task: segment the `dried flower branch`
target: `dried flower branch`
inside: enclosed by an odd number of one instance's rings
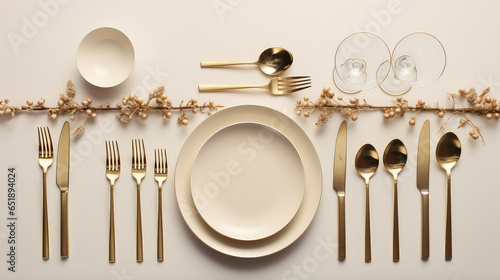
[[[325,125],[332,116],[335,111],[339,111],[341,115],[353,121],[357,120],[360,111],[364,110],[381,111],[384,119],[390,119],[397,116],[402,117],[408,112],[416,112],[409,120],[409,125],[414,126],[416,122],[415,120],[418,114],[423,111],[428,111],[435,112],[439,118],[444,118],[447,113],[451,114],[440,129],[444,131],[448,123],[451,118],[456,115],[462,116],[459,127],[460,129],[468,124],[473,127],[469,134],[474,140],[480,139],[484,140],[479,128],[465,114],[476,114],[484,117],[489,120],[495,119],[496,120],[500,119],[500,102],[496,99],[488,95],[490,88],[489,87],[478,94],[473,87],[468,91],[461,89],[456,93],[448,93],[452,106],[447,108],[441,107],[437,102],[435,106],[428,106],[424,100],[419,99],[414,106],[410,106],[407,100],[402,97],[397,97],[393,105],[387,106],[376,106],[368,104],[365,100],[361,101],[358,97],[354,97],[349,100],[349,104],[346,103],[342,95],[335,96],[334,91],[329,87],[324,87],[317,101],[310,101],[308,97],[297,100],[295,108],[297,115],[302,115],[307,118],[314,112],[318,110],[321,112],[315,125],[321,126]],[[456,98],[464,98],[470,106],[461,108],[457,107]]]
[[[162,86],[150,93],[146,102],[134,94],[123,97],[122,102],[113,107],[108,103],[93,107],[91,98],[83,100],[79,103],[73,99],[76,94],[76,90],[72,81],[68,81],[65,93],[60,95],[57,105],[57,107],[46,107],[44,97],[36,102],[29,100],[26,101],[26,105],[18,106],[11,106],[8,99],[0,100],[0,117],[7,116],[11,119],[15,116],[16,112],[29,111],[47,111],[48,115],[51,120],[55,120],[60,116],[69,112],[71,121],[75,121],[77,113],[85,113],[87,117],[84,122],[75,129],[72,134],[73,137],[79,137],[84,133],[86,122],[90,119],[97,119],[97,112],[108,111],[118,111],[117,116],[121,121],[126,123],[135,116],[140,119],[145,121],[148,117],[148,112],[152,111],[161,114],[164,120],[172,118],[172,111],[176,111],[181,114],[178,118],[178,122],[184,126],[188,125],[188,119],[187,112],[198,113],[206,113],[211,116],[212,111],[216,111],[224,106],[217,105],[212,101],[201,104],[195,99],[191,99],[184,105],[182,100],[179,106],[174,106],[165,93],[165,88]],[[154,99],[156,106],[149,105]]]

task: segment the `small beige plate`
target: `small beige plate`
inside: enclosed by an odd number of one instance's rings
[[[271,236],[285,227],[291,220],[299,208],[304,194],[305,184],[304,172],[301,159],[293,144],[281,133],[267,126],[256,123],[238,123],[224,128],[218,131],[207,140],[198,153],[191,171],[191,190],[196,208],[205,221],[216,231],[231,238],[246,241],[262,239]]]
[[[277,252],[287,247],[299,238],[306,230],[312,221],[319,206],[322,190],[322,178],[321,167],[318,155],[312,143],[304,131],[292,120],[282,113],[266,107],[251,105],[245,105],[224,109],[214,114],[205,120],[193,130],[182,147],[177,161],[174,179],[176,198],[181,214],[191,231],[203,242],[208,246],[222,253],[232,256],[244,258],[254,258],[266,256]],[[302,160],[306,184],[302,202],[295,216],[282,230],[267,238],[253,241],[245,241],[229,238],[219,233],[207,224],[198,212],[194,203],[190,185],[191,170],[198,152],[208,138],[221,129],[234,123],[250,122],[259,123],[274,128],[290,140],[296,148]]]
[[[90,83],[98,87],[107,88],[115,86],[123,82],[131,73],[134,67],[135,55],[133,45],[127,36],[119,30],[108,27],[104,27],[94,30],[86,35],[80,44],[78,49],[76,58],[77,66],[82,76]]]

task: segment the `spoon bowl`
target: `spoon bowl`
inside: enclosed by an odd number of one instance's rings
[[[461,155],[461,144],[457,136],[453,132],[449,132],[443,135],[438,144],[436,150],[436,157],[439,164],[446,172],[447,180],[447,208],[446,225],[445,248],[445,260],[452,260],[452,225],[451,198],[451,169],[455,166],[459,159]]]
[[[407,150],[405,146],[400,139],[394,139],[389,143],[384,152],[383,158],[385,169],[395,176],[405,167],[407,160]]]
[[[292,65],[293,61],[293,57],[291,53],[283,48],[277,47],[273,47],[267,49],[262,52],[258,59],[257,64],[263,73],[270,75],[277,75],[288,69]]]
[[[370,144],[366,144],[361,147],[356,156],[355,161],[355,166],[357,171],[360,176],[367,180],[377,171],[379,163],[379,157],[377,152],[374,147]]]
[[[436,150],[436,154],[437,160],[439,164],[447,173],[452,171],[450,170],[455,166],[459,159],[461,155],[461,144],[457,136],[453,132],[449,132],[443,135],[438,144]]]

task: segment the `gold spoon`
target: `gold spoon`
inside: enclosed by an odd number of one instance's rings
[[[365,179],[366,189],[366,203],[365,226],[365,261],[367,262],[371,261],[371,249],[370,226],[370,220],[369,197],[369,180],[372,175],[377,171],[379,163],[379,158],[378,154],[373,146],[369,144],[365,144],[365,145],[361,147],[356,156],[355,161],[355,166],[357,171],[359,175]]]
[[[394,139],[389,143],[384,152],[383,159],[385,168],[393,175],[394,181],[394,205],[393,228],[393,261],[400,261],[399,246],[399,233],[398,210],[398,198],[397,187],[398,175],[402,170],[405,166],[407,161],[407,150],[404,144],[398,139]]]
[[[447,181],[447,212],[446,221],[445,256],[446,260],[452,260],[452,242],[451,199],[451,169],[455,166],[459,159],[461,154],[461,144],[457,136],[453,132],[448,132],[441,138],[437,146],[436,153],[437,160],[441,167],[446,171]]]
[[[277,47],[273,47],[267,49],[262,52],[258,60],[254,62],[214,62],[201,62],[200,65],[202,68],[217,67],[254,64],[259,66],[262,72],[268,75],[277,75],[288,69],[292,65],[293,61],[293,57],[291,53],[283,48]]]

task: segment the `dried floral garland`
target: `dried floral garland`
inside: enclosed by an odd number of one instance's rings
[[[403,117],[407,111],[416,113],[409,120],[409,126],[414,126],[416,116],[423,111],[435,112],[439,118],[444,118],[447,113],[451,115],[440,128],[444,131],[450,119],[456,115],[461,115],[459,127],[472,126],[469,135],[476,140],[480,138],[484,140],[479,128],[467,117],[467,113],[476,114],[484,117],[489,120],[500,120],[500,101],[488,95],[490,87],[478,94],[474,88],[467,90],[460,89],[457,93],[448,93],[452,106],[445,108],[436,103],[435,107],[429,106],[420,98],[415,106],[409,106],[408,101],[401,97],[397,97],[392,106],[376,106],[368,104],[365,99],[362,103],[358,97],[354,97],[349,100],[349,104],[345,102],[342,95],[335,96],[334,91],[329,87],[325,87],[316,102],[310,101],[308,97],[297,100],[296,107],[296,113],[308,118],[314,111],[319,110],[320,114],[316,125],[321,126],[325,125],[335,111],[339,111],[341,115],[354,121],[358,119],[359,112],[363,110],[377,110],[382,112],[384,119],[390,119],[397,116]],[[168,99],[163,86],[150,93],[146,101],[134,94],[123,97],[122,102],[113,107],[108,103],[92,107],[92,99],[82,100],[80,104],[73,100],[76,94],[75,86],[72,81],[68,81],[65,93],[61,94],[56,107],[46,107],[44,97],[36,102],[27,99],[26,105],[18,106],[9,105],[9,99],[0,100],[0,117],[7,116],[11,119],[19,112],[26,111],[47,111],[49,118],[55,120],[69,111],[71,121],[75,121],[77,113],[86,113],[87,119],[73,131],[72,137],[79,137],[84,133],[86,122],[91,119],[97,119],[97,112],[104,111],[119,111],[115,114],[119,120],[126,123],[134,117],[138,118],[144,121],[148,119],[148,113],[152,111],[162,115],[165,120],[172,118],[172,111],[177,111],[181,114],[177,119],[179,123],[185,126],[188,125],[188,117],[186,112],[211,114],[224,106],[217,105],[212,101],[201,104],[195,99],[190,99],[186,104],[182,100],[179,106],[173,106],[172,101]],[[470,106],[461,108],[456,106],[456,98],[464,98]],[[154,99],[156,106],[149,105]]]
[[[77,137],[81,136],[84,132],[86,123],[88,120],[97,118],[97,112],[117,110],[117,116],[119,120],[126,123],[135,116],[144,121],[148,119],[148,112],[152,111],[161,114],[163,119],[167,120],[172,117],[172,111],[178,111],[181,115],[177,118],[178,122],[184,126],[188,125],[188,117],[186,112],[191,112],[195,114],[198,112],[211,115],[212,111],[216,111],[224,106],[217,105],[212,101],[201,104],[195,99],[190,99],[186,104],[182,100],[179,106],[174,106],[165,93],[165,88],[162,86],[150,93],[146,101],[134,94],[123,97],[122,102],[113,107],[108,103],[97,106],[92,106],[92,100],[88,99],[82,100],[80,104],[73,100],[76,94],[75,86],[72,81],[68,81],[65,93],[60,95],[58,102],[57,107],[46,107],[44,97],[36,102],[29,100],[26,101],[26,105],[18,106],[11,106],[8,99],[0,100],[0,117],[7,116],[11,119],[16,115],[16,112],[29,111],[47,111],[49,118],[55,120],[69,111],[70,119],[74,121],[77,113],[85,113],[87,116],[86,120],[73,131],[72,136]],[[150,103],[154,100],[157,106],[151,106]]]
[[[325,125],[332,116],[335,111],[339,111],[341,115],[354,121],[358,119],[359,112],[363,110],[377,110],[383,112],[383,119],[390,119],[396,116],[403,117],[406,112],[416,112],[409,120],[409,125],[414,127],[416,117],[420,112],[425,111],[435,112],[439,118],[444,118],[447,113],[451,114],[445,122],[440,128],[444,130],[452,117],[456,115],[461,115],[459,128],[464,127],[468,124],[473,127],[468,134],[475,140],[480,138],[484,141],[479,128],[465,114],[470,113],[480,115],[489,120],[493,119],[497,120],[500,119],[500,101],[488,95],[490,89],[489,87],[478,94],[473,87],[468,91],[461,89],[456,93],[449,93],[448,95],[451,101],[451,107],[445,108],[436,103],[435,107],[426,105],[425,101],[420,98],[415,106],[409,106],[408,101],[401,97],[397,97],[392,106],[376,106],[368,104],[365,99],[361,102],[358,97],[354,97],[349,100],[349,104],[345,102],[342,95],[335,96],[334,91],[329,87],[324,87],[318,101],[310,101],[308,97],[297,100],[296,107],[296,113],[305,117],[309,117],[314,111],[319,110],[320,112],[316,125],[321,126]],[[464,98],[471,107],[460,108],[456,106],[456,98]]]

